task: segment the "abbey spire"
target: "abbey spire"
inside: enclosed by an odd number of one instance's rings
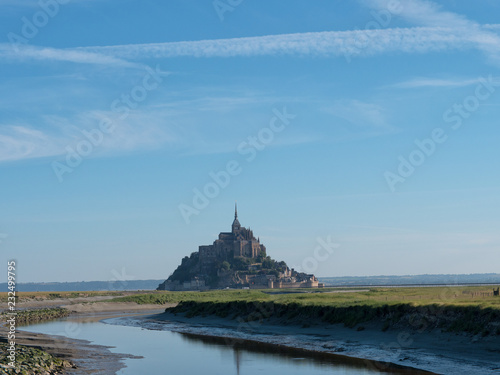
[[[239,231],[241,227],[241,226],[238,220],[237,208],[237,204],[235,202],[235,215],[234,220],[232,226],[232,233],[235,233]]]

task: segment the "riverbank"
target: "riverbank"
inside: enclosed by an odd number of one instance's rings
[[[39,375],[53,375],[63,373],[66,368],[73,367],[73,364],[68,361],[59,358],[37,348],[25,346],[17,344],[14,351],[12,346],[5,342],[0,342],[0,371],[2,374],[11,375],[19,374],[23,375],[32,373]],[[16,357],[13,359],[12,355]]]
[[[127,354],[112,353],[109,347],[98,345],[94,345],[85,340],[72,339],[62,336],[52,336],[20,330],[16,332],[16,343],[17,349],[29,348],[38,350],[35,358],[31,357],[26,358],[22,356],[17,356],[20,352],[16,350],[16,367],[23,370],[22,374],[43,374],[46,372],[38,372],[38,368],[34,368],[30,365],[49,355],[63,361],[63,365],[59,368],[54,368],[46,374],[62,374],[83,375],[92,374],[96,375],[101,374],[112,374],[124,367],[122,359],[135,357]],[[0,333],[3,337],[4,332]]]
[[[241,341],[267,344],[329,355],[338,355],[371,360],[371,365],[385,370],[390,363],[442,373],[494,374],[500,370],[499,299],[485,296],[481,288],[403,289],[395,291],[382,289],[347,291],[330,290],[318,291],[258,291],[240,290],[197,292],[161,292],[132,294],[124,297],[92,296],[85,298],[51,298],[45,301],[48,305],[37,299],[25,300],[18,303],[19,309],[37,307],[62,307],[72,312],[67,322],[76,324],[116,317],[126,317],[117,324],[139,326],[147,329],[168,330],[206,337],[219,338],[232,345]],[[104,353],[115,366],[123,366],[123,359],[128,357],[112,354],[107,347],[95,346],[94,351],[84,352],[90,342],[58,342],[59,337],[51,337],[57,341],[53,346],[71,348],[84,347],[67,354],[70,360],[78,366],[78,374],[98,373],[85,371],[101,361],[107,362],[99,356]],[[41,348],[50,347],[42,335],[34,338],[33,343]],[[166,307],[170,307],[169,313],[163,313]],[[64,357],[65,352],[54,354]]]
[[[228,317],[223,318],[212,315],[196,315],[181,313],[166,312],[162,314],[140,318],[142,328],[161,329],[158,325],[175,323],[177,331],[190,334],[220,337],[228,343],[237,344],[241,339],[307,350],[320,353],[345,356],[370,360],[376,368],[387,369],[390,363],[428,371],[432,373],[447,374],[463,373],[472,374],[496,374],[500,369],[500,338],[496,336],[483,337],[480,335],[458,334],[437,329],[422,331],[412,331],[394,327],[383,330],[383,323],[366,322],[361,330],[346,327],[342,324],[332,324],[311,320],[306,324],[295,322],[285,323],[282,319],[274,317],[259,320],[249,321],[236,317],[232,319]]]
[[[138,358],[132,355],[111,352],[110,347],[95,345],[88,341],[62,336],[47,335],[29,332],[29,325],[18,326],[15,340],[21,354],[34,348],[35,359],[31,356],[19,355],[17,363],[23,370],[22,374],[44,374],[31,366],[34,361],[49,363],[54,362],[54,366],[46,374],[58,374],[62,373],[76,375],[92,374],[97,375],[101,374],[106,375],[115,373],[124,367],[123,360],[127,358]],[[17,305],[20,311],[31,311],[30,308],[47,309],[63,308],[70,312],[70,316],[65,318],[68,323],[68,330],[75,333],[79,324],[110,318],[132,316],[163,311],[167,306],[172,308],[173,304],[157,305],[139,305],[135,303],[127,303],[99,302],[104,299],[99,296],[80,299],[57,299],[42,301],[25,301]],[[0,329],[0,342],[7,342],[7,327],[3,325]],[[58,360],[62,361],[61,366],[56,367]],[[49,357],[56,357],[54,361]],[[104,298],[109,301],[109,296]]]

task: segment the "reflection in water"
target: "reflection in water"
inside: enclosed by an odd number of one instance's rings
[[[110,325],[95,320],[104,318],[102,316],[89,319],[69,318],[22,328],[29,331],[89,340],[94,344],[110,346],[113,353],[126,353],[144,357],[140,359],[125,358],[126,367],[119,371],[118,375],[131,375],[144,374],[151,375],[178,374],[193,375],[197,374],[210,375],[286,374],[291,375],[374,375],[382,373],[415,374],[430,374],[425,372],[392,365],[388,367],[383,363],[351,358],[344,356],[298,349],[267,343],[260,343],[248,340],[229,338],[204,336],[191,333],[180,333],[167,329],[168,325],[133,319],[110,319]],[[101,358],[88,358],[98,366]]]
[[[403,374],[414,375],[433,374],[430,372],[414,369],[389,363],[349,357],[341,355],[288,347],[284,346],[241,339],[237,339],[226,337],[214,337],[189,333],[179,333],[185,341],[200,342],[213,347],[232,347],[234,355],[234,359],[236,370],[236,374],[240,375],[241,367],[244,354],[249,353],[262,359],[272,357],[275,361],[288,363],[293,362],[294,366],[306,365],[321,368],[328,367],[337,369],[341,368],[347,370],[346,373],[352,373],[348,371],[359,370],[368,373],[378,372],[382,373]]]
[[[240,352],[238,348],[234,348],[234,355],[237,373],[237,375],[240,375]]]

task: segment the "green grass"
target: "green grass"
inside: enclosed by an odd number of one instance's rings
[[[226,302],[235,300],[248,301],[272,301],[282,303],[293,303],[342,307],[343,306],[363,305],[374,306],[391,305],[404,303],[416,306],[422,306],[431,304],[461,306],[478,306],[482,308],[490,307],[496,309],[500,309],[500,297],[486,296],[486,293],[492,294],[493,287],[484,287],[474,286],[472,287],[421,287],[387,288],[375,287],[365,291],[342,293],[333,293],[340,290],[336,288],[314,289],[281,289],[259,290],[213,290],[202,292],[178,292],[162,291],[134,293],[130,292],[101,292],[97,291],[75,292],[25,292],[17,293],[18,301],[86,297],[102,296],[119,297],[108,300],[119,302],[135,302],[141,304],[154,304],[177,303],[181,301]],[[7,301],[7,293],[0,293],[0,301]]]
[[[26,374],[35,375],[39,374],[42,375],[51,373],[64,373],[64,369],[73,366],[69,361],[55,357],[48,353],[37,348],[20,345],[16,345],[16,359],[14,364],[15,368],[6,368],[4,367],[0,370],[2,374],[13,375],[18,374],[22,375]],[[10,361],[7,350],[10,346],[6,343],[0,342],[0,364],[7,367]]]
[[[32,323],[51,320],[62,318],[67,316],[71,313],[67,309],[61,308],[47,308],[43,309],[21,310],[16,311],[15,320],[16,320],[16,324],[20,326]],[[5,311],[0,314],[4,320],[9,319],[13,316],[9,315],[10,311]]]
[[[337,307],[358,305],[379,306],[386,305],[409,304],[415,306],[423,306],[432,304],[456,306],[477,306],[485,308],[489,307],[493,308],[500,309],[500,297],[486,296],[486,292],[492,294],[492,288],[480,287],[419,287],[417,288],[373,288],[368,291],[353,292],[347,293],[319,293],[298,295],[294,294],[279,295],[275,296],[275,301],[287,303],[291,301],[304,304],[335,306]]]
[[[214,291],[196,292],[157,292],[146,294],[135,295],[115,298],[111,300],[107,300],[107,302],[134,302],[140,304],[154,304],[177,303],[183,301],[216,302],[225,302],[237,300],[246,301],[256,301],[268,299],[270,296],[265,294],[260,291],[248,290],[212,290]]]
[[[187,317],[211,315],[232,319],[237,318],[245,321],[262,320],[274,318],[285,324],[308,324],[312,321],[330,324],[342,323],[348,327],[360,329],[360,323],[373,322],[379,325],[382,331],[403,327],[415,330],[425,330],[440,329],[453,332],[464,332],[486,336],[500,334],[500,329],[497,324],[500,320],[500,298],[492,296],[492,287],[418,287],[414,288],[372,288],[362,291],[347,291],[341,292],[337,289],[307,290],[215,290],[203,292],[160,292],[116,298],[112,301],[133,302],[141,304],[154,304],[179,303],[178,307],[167,309],[174,313],[185,313]]]
[[[487,296],[486,292],[492,294],[492,287],[410,287],[408,288],[371,288],[367,291],[347,292],[336,293],[338,289],[327,288],[320,290],[303,289],[297,290],[216,290],[201,292],[173,292],[167,291],[128,296],[116,298],[109,301],[124,302],[135,302],[139,304],[154,304],[177,303],[183,301],[214,302],[247,301],[271,301],[284,304],[295,303],[303,305],[314,305],[338,307],[357,306],[370,306],[375,307],[389,305],[408,304],[412,306],[440,305],[453,306],[476,306],[482,308],[500,309],[500,297]]]
[[[348,288],[341,290],[337,288],[313,289],[229,290],[212,290],[201,292],[174,292],[166,291],[144,292],[89,292],[27,293],[20,294],[20,299],[40,299],[89,297],[101,295],[117,297],[105,302],[134,302],[140,304],[155,304],[178,303],[179,307],[170,311],[183,312],[188,316],[205,315],[214,315],[231,319],[238,317],[247,320],[260,320],[264,317],[281,319],[286,324],[290,322],[308,324],[311,319],[325,323],[342,323],[349,327],[355,327],[364,322],[377,321],[383,330],[401,326],[410,326],[414,329],[431,329],[438,328],[455,332],[480,333],[485,336],[500,334],[500,297],[492,295],[492,287],[472,286],[474,287],[421,287],[387,288],[378,287],[358,289]],[[59,313],[47,311],[26,312],[26,317],[21,315],[19,320],[34,321],[47,318],[57,318]]]
[[[267,321],[277,324],[310,326],[312,324],[343,324],[347,327],[362,330],[366,329],[361,323],[370,323],[382,331],[386,331],[390,328],[402,329],[419,332],[430,331],[436,329],[449,332],[463,332],[475,335],[479,334],[483,336],[500,335],[500,330],[498,324],[500,320],[500,309],[482,308],[476,306],[426,305],[415,306],[410,304],[399,304],[375,306],[361,305],[355,305],[339,307],[333,306],[292,303],[277,303],[273,301],[248,301],[214,302],[186,301],[165,310],[173,314],[181,313],[188,317],[214,315],[224,318],[236,319],[240,322]]]
[[[60,292],[16,292],[16,300],[19,302],[34,300],[50,300],[60,298],[77,298],[82,297],[109,296],[122,296],[130,293],[131,292],[109,291],[86,291],[76,292],[72,291]],[[7,302],[9,296],[8,292],[0,292],[0,302]]]

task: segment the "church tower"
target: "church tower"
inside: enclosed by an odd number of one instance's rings
[[[238,220],[237,210],[237,206],[235,202],[235,216],[234,220],[232,224],[232,233],[234,234],[240,231],[241,226]]]

